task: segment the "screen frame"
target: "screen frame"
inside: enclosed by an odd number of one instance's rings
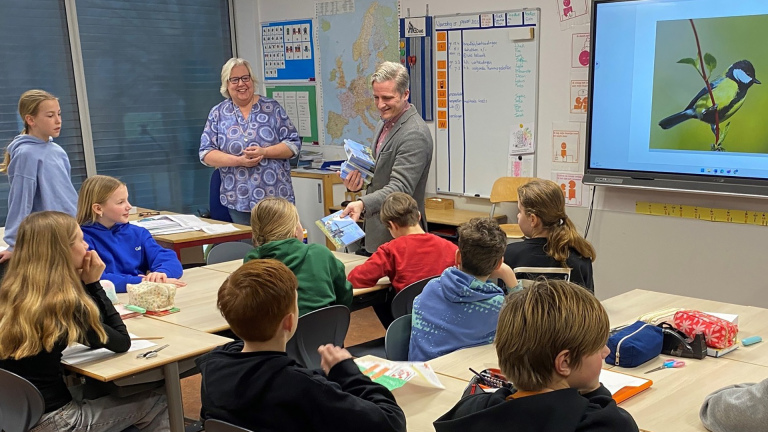
[[[593,0],[591,6],[590,39],[590,60],[588,76],[588,90],[589,100],[587,108],[584,173],[582,182],[587,185],[675,191],[707,194],[741,196],[768,198],[768,179],[764,179],[752,177],[736,177],[730,176],[670,173],[651,171],[641,171],[606,168],[591,168],[592,140],[592,126],[594,91],[594,69],[596,40],[597,10],[601,4],[618,3],[640,0]]]

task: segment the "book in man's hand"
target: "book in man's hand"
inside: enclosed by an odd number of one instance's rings
[[[365,236],[364,232],[357,223],[348,216],[341,217],[343,210],[340,210],[315,222],[316,224],[334,245],[338,250],[359,240]]]
[[[348,159],[341,165],[341,178],[345,179],[352,172],[356,170],[360,172],[363,179],[363,187],[366,187],[370,182],[373,175],[373,171],[375,164],[375,160],[371,148],[362,144],[356,142],[345,138],[344,143],[344,149]]]

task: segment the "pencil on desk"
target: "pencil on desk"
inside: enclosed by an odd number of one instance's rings
[[[163,337],[132,337],[129,339],[133,341],[142,340],[156,340],[163,339]]]

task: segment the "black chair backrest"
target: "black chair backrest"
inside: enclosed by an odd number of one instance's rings
[[[412,313],[414,299],[421,293],[428,282],[439,276],[432,276],[412,283],[396,294],[391,303],[391,310],[393,318],[398,318],[404,315]]]
[[[232,222],[232,220],[227,207],[221,204],[220,199],[221,176],[218,168],[212,172],[209,190],[209,208],[210,218],[216,220],[227,222]]]
[[[241,260],[253,249],[253,245],[242,242],[235,241],[231,242],[227,242],[214,245],[210,250],[206,258],[206,263],[207,265],[236,260]]]
[[[219,420],[211,419],[207,419],[204,424],[204,432],[251,432],[250,430],[236,426],[226,422]]]
[[[27,431],[39,421],[44,411],[45,405],[43,397],[38,389],[26,379],[8,371],[0,369],[0,430],[9,431]]]
[[[320,356],[317,351],[319,346],[330,343],[339,346],[343,346],[350,322],[350,311],[345,305],[334,305],[319,309],[304,315],[299,318],[296,332],[292,338],[288,341],[286,349],[288,355],[307,368],[320,369]]]
[[[385,339],[385,350],[387,359],[395,361],[407,361],[408,357],[411,332],[412,314],[406,314],[394,320],[387,329]]]

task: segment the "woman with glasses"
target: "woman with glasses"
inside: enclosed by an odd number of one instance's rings
[[[229,209],[233,222],[249,226],[251,209],[263,198],[272,196],[284,198],[295,204],[290,172],[289,159],[298,154],[301,144],[298,133],[282,106],[274,100],[255,94],[253,72],[249,63],[242,58],[232,58],[222,66],[220,91],[225,100],[211,109],[201,138],[199,153],[200,160],[205,165],[219,168],[221,177],[220,202]]]

